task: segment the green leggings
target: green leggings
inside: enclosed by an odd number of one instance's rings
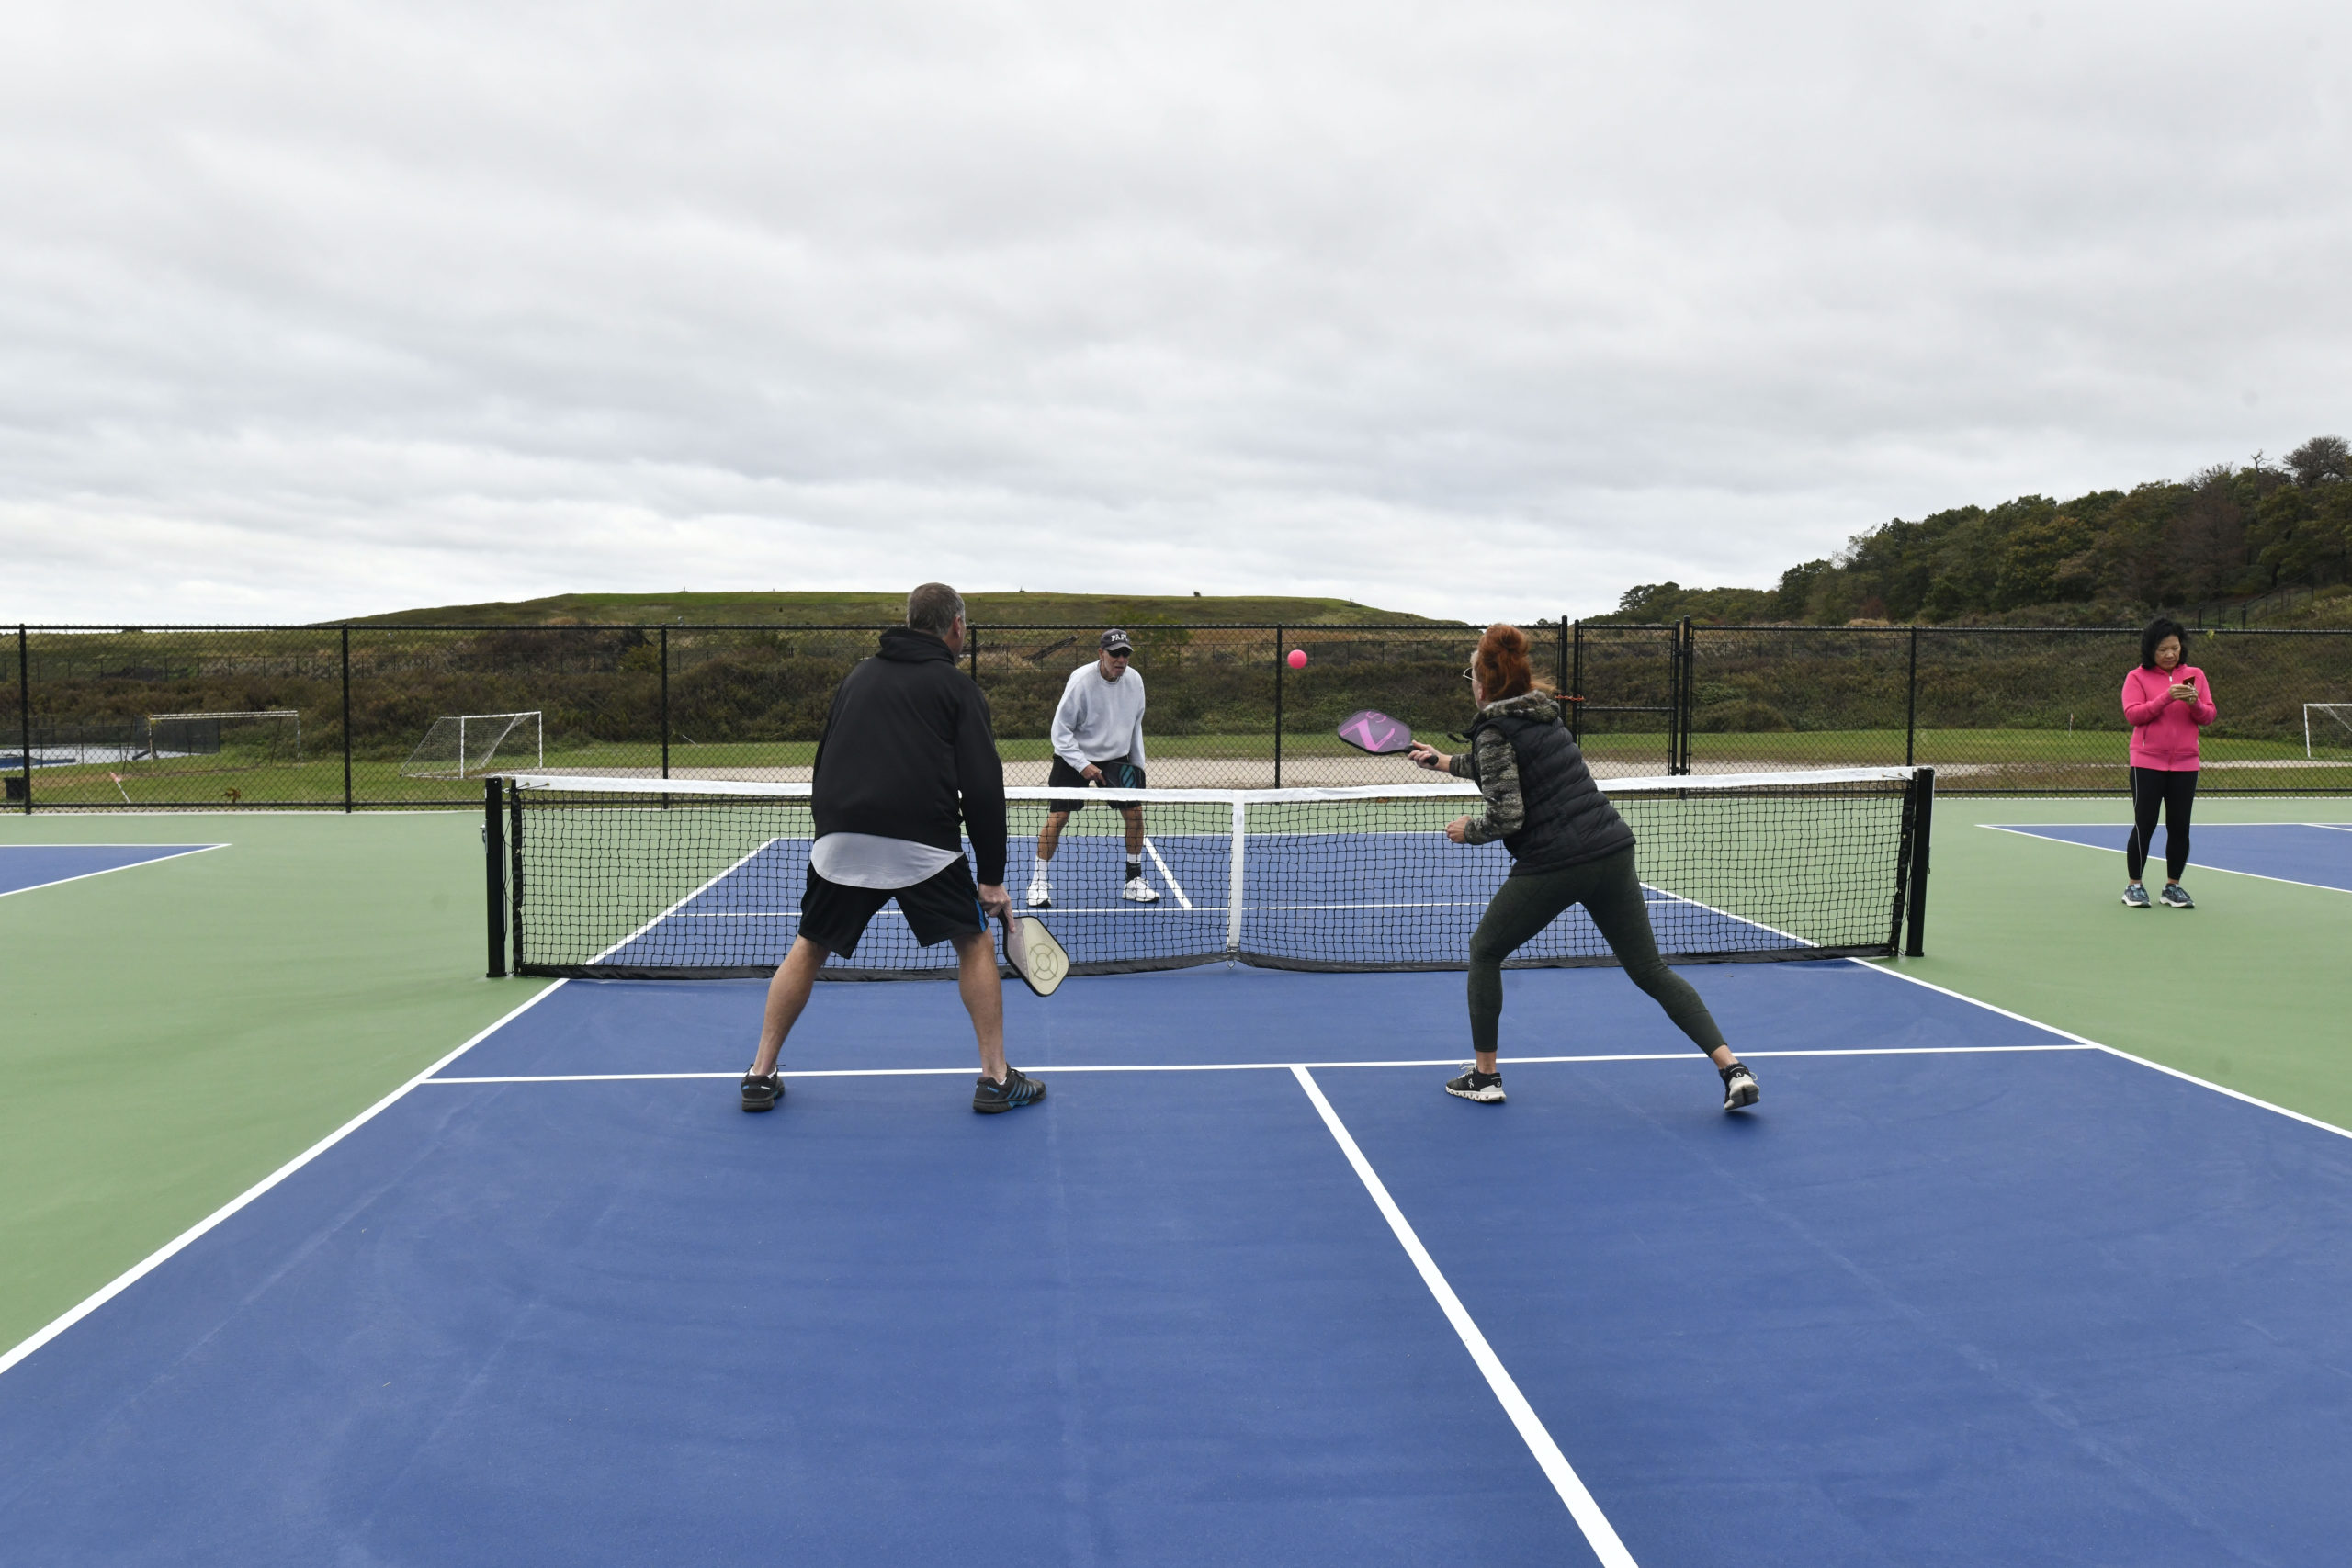
[[[1634,867],[1634,851],[1631,846],[1614,855],[1554,872],[1509,877],[1491,900],[1471,941],[1467,992],[1474,1050],[1482,1053],[1495,1052],[1503,1001],[1501,964],[1513,952],[1538,934],[1572,904],[1581,903],[1634,984],[1655,999],[1701,1050],[1710,1053],[1726,1043],[1697,991],[1668,965],[1659,954]]]

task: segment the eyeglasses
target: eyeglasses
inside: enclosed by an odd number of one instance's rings
[[[1113,660],[1126,660],[1132,658],[1132,650],[1114,649],[1105,650],[1105,655]]]
[[[1476,676],[1476,666],[1475,664],[1465,667],[1462,673],[1464,680],[1475,683]]]

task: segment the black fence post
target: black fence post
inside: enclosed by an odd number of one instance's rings
[[[508,974],[506,949],[506,854],[502,780],[494,777],[484,780],[485,812],[483,832],[485,857],[487,930],[487,978],[500,978]]]
[[[1903,949],[1905,956],[1917,957],[1924,954],[1923,938],[1929,868],[1935,777],[1934,768],[1920,768],[1914,773],[1913,793],[1911,860],[1907,878],[1907,937]]]
[[[351,726],[351,678],[350,627],[346,625],[341,628],[341,692],[342,756],[344,784],[344,806],[346,815],[354,810],[353,758]]]
[[[33,809],[32,771],[29,713],[28,637],[27,626],[20,622],[18,632],[19,698],[20,786],[24,814],[30,815]]]
[[[1273,787],[1282,788],[1284,673],[1286,663],[1282,646],[1284,629],[1279,625],[1275,628],[1273,646],[1275,663],[1273,765]]]
[[[1679,775],[1690,773],[1690,763],[1694,677],[1693,660],[1694,634],[1691,620],[1686,616],[1677,623],[1673,636],[1673,685],[1669,720],[1669,773]]]
[[[978,682],[978,662],[979,649],[978,627],[967,622],[967,646],[968,676],[977,685]]]
[[[669,693],[670,668],[669,626],[665,623],[660,628],[660,684],[661,776],[666,780],[670,775],[671,728]]]
[[[1915,765],[1919,629],[1916,624],[1909,628],[1909,645],[1906,683],[1905,767]]]
[[[1572,699],[1570,705],[1570,723],[1572,738],[1581,743],[1583,709],[1581,677],[1583,656],[1583,627],[1579,619],[1574,626],[1571,638],[1572,649],[1567,690]]]

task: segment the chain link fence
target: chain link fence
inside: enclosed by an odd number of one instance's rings
[[[528,769],[582,774],[806,781],[833,690],[885,627],[677,626],[20,627],[8,652],[0,766],[11,808],[374,807],[474,806],[482,774]],[[1539,671],[1573,697],[1570,718],[1596,773],[1605,777],[1931,763],[1946,793],[2106,793],[2121,789],[2128,738],[2117,694],[2138,653],[2135,629],[1634,626],[1543,622],[1528,627]],[[1365,626],[1132,626],[1136,670],[1147,683],[1148,777],[1162,788],[1391,784],[1418,776],[1401,758],[1365,756],[1337,739],[1340,721],[1362,708],[1386,712],[1449,750],[1472,713],[1464,672],[1478,627],[1424,624]],[[2221,711],[2203,745],[2208,794],[2352,792],[2352,632],[2211,629],[2192,633],[2189,660],[2207,671]],[[1011,784],[1046,783],[1053,712],[1067,680],[1095,660],[1099,626],[985,624],[973,628],[962,662],[989,698]]]

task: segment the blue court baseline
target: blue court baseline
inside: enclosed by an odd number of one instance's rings
[[[1485,874],[1440,884],[1397,872],[1415,862],[1390,852],[1384,834],[1259,834],[1246,841],[1245,884],[1251,891],[1240,931],[1242,950],[1302,963],[1396,964],[1432,960],[1462,962],[1487,900],[1508,874],[1510,860],[1500,845],[1465,846],[1456,863]],[[1141,947],[1221,956],[1229,919],[1231,838],[1221,834],[1152,835],[1147,840],[1146,875],[1161,898],[1149,906],[1123,901],[1124,842],[1114,836],[1067,836],[1051,865],[1057,901],[1040,913],[1078,965],[1130,959]],[[748,947],[776,962],[797,934],[810,840],[779,838],[765,844],[599,956],[611,964],[721,965],[742,962]],[[1663,947],[1677,953],[1802,949],[1804,941],[1660,889],[1647,888],[1647,902]],[[1532,960],[1604,946],[1581,906],[1570,908],[1521,951]],[[875,917],[868,940],[904,950],[907,924],[893,904]],[[1034,861],[1035,839],[1014,839],[1009,863],[1017,868]],[[1138,940],[1131,922],[1153,922],[1153,935]],[[1286,901],[1285,887],[1312,888],[1312,895]],[[953,964],[942,948],[938,965]]]
[[[227,847],[220,844],[194,845],[0,845],[0,897],[135,866]]]
[[[1435,1092],[1433,1069],[1364,1034],[1359,991],[1406,1021],[1459,1004],[1455,977],[1214,971],[1071,982],[1089,1012],[1022,1059],[1058,1072],[1046,1105],[1002,1119],[962,1111],[970,1046],[942,1032],[944,987],[840,987],[810,1010],[809,1057],[778,1113],[743,1117],[730,1092],[759,987],[563,984],[131,1279],[0,1377],[0,1537],[23,1563],[1040,1562],[1802,1564],[2328,1562],[2352,1524],[2352,1405],[2336,1392],[2352,1341],[2339,1302],[2352,1290],[2352,1139],[1858,964],[1739,966],[1699,976],[1736,1040],[1764,1040],[1765,1113],[1724,1118],[1690,1049],[1511,1063],[1511,1103],[1474,1109]],[[1514,975],[1520,1045],[1572,1019],[1614,1045],[1645,1045],[1644,1004],[1613,970]],[[1476,1336],[1593,1506],[1583,1520],[1470,1343]],[[1335,1015],[1354,1017],[1358,1066],[1285,1065],[1342,1035]],[[629,1065],[618,1080],[512,1070]]]
[[[2190,833],[2191,866],[2343,891],[2352,891],[2352,824],[2194,824]],[[2003,831],[2122,853],[2131,830],[2130,825],[1985,825]],[[2160,828],[2150,855],[2156,876],[2163,874],[2167,834]]]

